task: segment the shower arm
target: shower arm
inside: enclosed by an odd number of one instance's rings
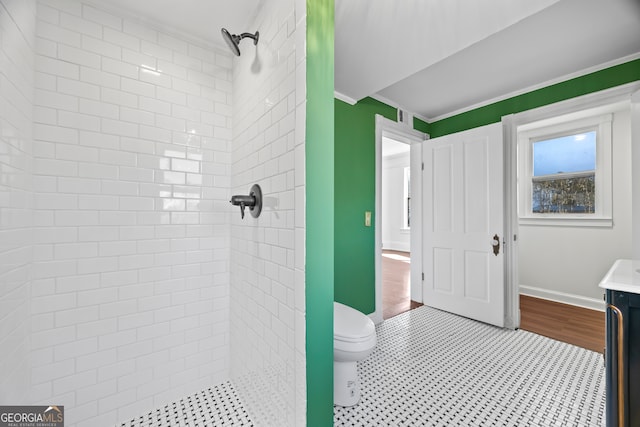
[[[233,37],[237,37],[238,42],[243,39],[245,38],[249,38],[253,39],[254,43],[252,44],[257,45],[259,36],[259,32],[258,34],[257,30],[255,34],[249,33],[246,32],[239,35],[240,36],[236,35]]]

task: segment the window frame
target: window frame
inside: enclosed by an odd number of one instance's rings
[[[518,127],[517,133],[518,155],[518,214],[520,223],[524,225],[609,227],[613,226],[612,213],[612,163],[611,146],[613,113],[608,113],[578,118],[568,119],[564,117],[529,124]],[[582,133],[590,131],[596,131],[595,197],[595,213],[535,213],[532,209],[533,155],[533,144],[538,141]]]

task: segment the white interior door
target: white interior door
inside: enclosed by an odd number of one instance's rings
[[[424,304],[470,318],[504,327],[504,263],[503,246],[504,214],[502,124],[497,123],[466,131],[425,141],[423,145],[423,266],[424,270],[423,293]]]

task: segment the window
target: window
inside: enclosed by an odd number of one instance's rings
[[[521,223],[548,225],[568,225],[611,226],[611,126],[612,114],[598,116],[569,120],[559,118],[522,126],[518,130],[518,144],[519,214]]]
[[[595,192],[596,148],[596,131],[592,130],[533,142],[532,207],[532,213],[595,213]]]

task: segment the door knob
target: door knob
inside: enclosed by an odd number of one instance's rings
[[[492,239],[490,244],[491,244],[493,248],[493,252],[496,257],[499,253],[500,247],[500,243],[499,236],[496,234],[495,234]]]

